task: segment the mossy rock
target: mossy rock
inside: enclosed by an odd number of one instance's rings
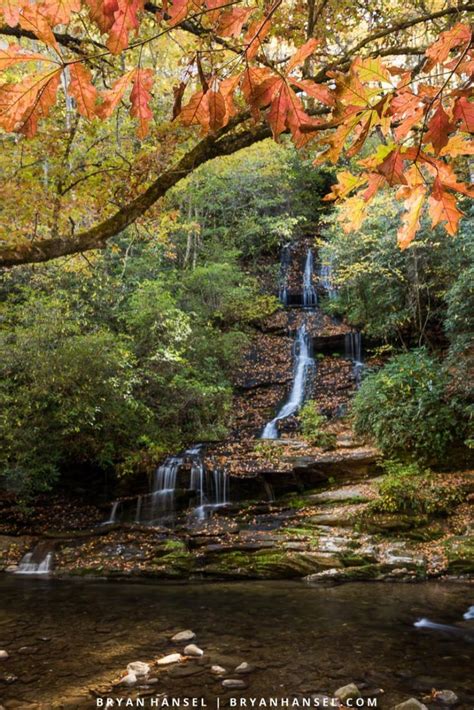
[[[335,557],[326,557],[319,553],[268,550],[260,550],[254,553],[232,552],[222,554],[209,562],[200,570],[206,574],[229,577],[241,577],[259,579],[278,579],[303,577],[321,569],[342,565]]]
[[[445,544],[445,548],[448,560],[448,572],[455,574],[474,574],[474,535],[462,536],[450,538]]]
[[[444,536],[444,530],[442,526],[438,524],[433,524],[428,526],[416,528],[406,531],[405,537],[410,540],[423,542],[427,542],[439,539]]]
[[[378,514],[368,511],[365,515],[361,516],[358,522],[361,529],[372,534],[390,535],[396,533],[403,533],[427,526],[429,522],[428,516],[422,515],[386,514]]]

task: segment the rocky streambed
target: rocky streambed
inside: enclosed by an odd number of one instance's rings
[[[473,600],[471,585],[433,582],[415,585],[354,583],[328,587],[310,586],[297,582],[247,582],[196,584],[77,581],[3,575],[0,579],[0,593],[8,602],[1,613],[0,696],[6,710],[58,710],[62,708],[93,708],[106,698],[133,702],[137,700],[190,698],[211,708],[246,698],[268,701],[271,697],[315,704],[316,697],[327,707],[348,706],[357,698],[377,700],[374,707],[390,709],[410,699],[404,710],[455,708],[469,710],[474,702],[470,672],[473,660],[474,621],[462,619]],[[431,619],[434,627],[415,624],[422,617]]]
[[[366,514],[377,495],[379,478],[375,477],[337,485],[329,480],[314,489],[293,490],[274,501],[244,501],[219,508],[208,520],[199,520],[185,512],[177,516],[173,525],[166,527],[133,524],[99,525],[91,529],[49,531],[41,535],[0,535],[0,566],[5,571],[15,573],[24,554],[40,543],[43,555],[51,553],[53,576],[86,576],[115,578],[202,579],[275,579],[304,578],[310,585],[355,580],[421,580],[431,577],[470,579],[474,570],[474,541],[471,492],[449,517],[439,518],[424,515]],[[458,475],[459,484],[472,491],[473,475],[465,472]]]

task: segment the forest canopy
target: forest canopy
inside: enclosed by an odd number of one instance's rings
[[[302,3],[280,0],[270,3],[225,2],[220,0],[176,0],[158,5],[140,0],[40,0],[36,2],[5,0],[0,6],[0,120],[3,225],[0,246],[0,266],[30,263],[102,247],[132,223],[141,234],[153,232],[159,220],[162,200],[172,187],[210,159],[236,152],[269,136],[279,140],[288,133],[298,149],[317,164],[338,163],[338,178],[328,198],[344,202],[340,215],[345,230],[360,228],[379,190],[395,191],[404,206],[397,232],[399,245],[405,249],[417,235],[426,212],[432,226],[440,225],[450,235],[456,234],[463,214],[458,197],[473,195],[466,158],[473,154],[474,106],[472,99],[473,47],[468,18],[474,6],[468,2],[345,2],[324,0]],[[350,167],[339,162],[350,158]]]

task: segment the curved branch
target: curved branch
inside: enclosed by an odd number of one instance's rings
[[[116,213],[97,225],[76,235],[65,235],[21,244],[11,247],[0,248],[0,267],[10,267],[21,264],[42,262],[92,249],[105,248],[108,240],[122,231],[140,217],[170,189],[199,166],[218,156],[228,155],[270,136],[271,132],[268,126],[262,125],[227,135],[229,129],[233,128],[247,118],[245,114],[215,135],[204,138],[173,167],[165,171],[139,196],[119,209]]]

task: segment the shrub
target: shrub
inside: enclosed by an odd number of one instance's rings
[[[303,435],[311,444],[323,448],[330,449],[335,447],[336,443],[336,436],[334,433],[327,431],[327,419],[317,411],[314,401],[308,401],[302,407],[299,414],[299,418]]]
[[[380,497],[370,504],[370,509],[375,512],[414,514],[427,514],[442,515],[447,513],[463,500],[463,491],[447,481],[440,483],[440,478],[435,477],[429,469],[423,469],[416,463],[404,463],[392,460],[387,460],[382,465],[385,475],[379,487]]]
[[[353,409],[355,433],[359,435],[369,435],[385,454],[402,459],[416,458],[423,461],[440,461],[446,457],[449,446],[455,442],[457,435],[455,408],[445,398],[449,379],[446,372],[435,359],[422,348],[394,357],[380,370],[365,377],[359,390],[354,399]]]

